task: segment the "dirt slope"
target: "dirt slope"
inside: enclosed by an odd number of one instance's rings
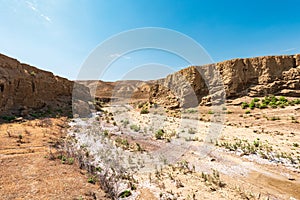
[[[56,152],[49,147],[59,138],[65,135],[64,128],[66,119],[47,119],[45,120],[37,120],[18,123],[4,124],[0,125],[0,193],[1,199],[9,200],[10,199],[81,199],[79,198],[88,199],[106,199],[105,194],[99,187],[99,185],[94,185],[88,182],[88,176],[86,172],[78,168],[75,163],[71,165],[67,164],[62,164],[62,160],[56,159],[51,161],[49,151]]]

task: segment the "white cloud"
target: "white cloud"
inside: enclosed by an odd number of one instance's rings
[[[113,58],[118,58],[131,59],[131,57],[125,55],[121,56],[123,55],[116,53],[115,54],[111,54],[110,57]]]
[[[48,22],[51,23],[52,21],[50,17],[42,13],[37,7],[37,5],[29,1],[25,1],[26,4],[28,8],[32,10],[32,11],[36,13],[42,18]]]
[[[30,1],[25,1],[28,7],[29,8],[34,11],[36,12],[37,10],[33,3],[29,2]]]
[[[288,52],[296,50],[296,48],[288,48],[290,49],[281,50],[281,52]]]
[[[49,17],[44,15],[44,14],[39,15],[42,17],[47,21],[51,23],[52,21]]]

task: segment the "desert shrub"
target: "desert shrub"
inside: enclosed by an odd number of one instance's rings
[[[88,183],[95,184],[96,182],[96,178],[93,176],[92,176],[88,178]]]
[[[246,114],[250,114],[252,112],[250,110],[246,110],[245,113]]]
[[[121,122],[123,125],[125,129],[129,123],[129,120],[127,119],[123,120]]]
[[[278,97],[277,99],[274,95],[272,95],[269,97],[271,100],[271,102],[277,102],[278,101]]]
[[[195,113],[198,111],[195,109],[187,109],[185,112],[190,114]]]
[[[249,107],[252,111],[255,107],[255,102],[253,101],[251,101],[250,105],[249,103]]]
[[[6,121],[12,121],[16,119],[16,117],[14,116],[2,116],[1,118]]]
[[[119,137],[118,136],[115,140],[115,141],[117,144],[117,146],[122,146],[126,148],[129,148],[129,143],[127,139],[123,139]]]
[[[261,100],[258,98],[254,98],[253,101],[255,102],[259,102]]]
[[[211,109],[210,111],[209,109],[208,114],[214,114],[214,113]]]
[[[247,102],[243,102],[241,106],[243,110],[244,109],[245,109],[249,107],[249,104]]]
[[[94,169],[98,172],[102,172],[104,170],[100,167],[97,167]]]
[[[260,143],[258,138],[257,140],[255,140],[254,139],[253,144],[255,147],[259,147]]]
[[[262,104],[263,103],[267,105],[269,105],[270,101],[269,98],[265,97],[266,98],[262,100]]]
[[[74,164],[75,159],[73,157],[69,157],[71,158],[68,158],[68,164],[70,165]]]
[[[300,99],[296,99],[292,101],[294,102],[292,103],[296,104],[300,104]]]
[[[260,109],[268,108],[268,107],[265,103],[261,103],[259,106]]]
[[[274,116],[269,119],[272,121],[280,120],[280,118],[276,116]]]
[[[269,102],[268,105],[272,107],[270,108],[277,108],[277,104],[274,102]]]
[[[140,126],[138,126],[134,124],[130,126],[130,129],[136,132],[140,131]]]
[[[159,129],[155,134],[155,138],[158,139],[162,139],[164,134],[164,130],[163,129]]]
[[[104,136],[108,136],[109,132],[108,130],[104,130],[103,133]]]
[[[281,96],[279,97],[279,101],[284,102],[288,102],[288,101],[285,97]]]
[[[126,191],[121,192],[119,196],[119,198],[125,198],[130,196],[131,194],[132,193],[128,190],[124,190]]]
[[[143,102],[138,104],[138,108],[141,108],[148,105],[148,103],[147,102]]]
[[[196,132],[197,131],[193,128],[189,128],[188,131],[189,134],[195,134]]]
[[[144,108],[140,111],[140,114],[148,114],[149,112],[149,110]]]

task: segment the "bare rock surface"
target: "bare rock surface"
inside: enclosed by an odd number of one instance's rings
[[[28,65],[20,63],[18,60],[0,54],[0,115],[3,116],[5,115],[26,116],[31,113],[58,113],[67,115],[71,114],[72,108],[72,95],[74,82],[68,80],[64,78],[53,75],[51,72],[44,71]],[[89,92],[88,88],[81,86],[76,86],[78,93],[86,101],[89,97]]]
[[[187,107],[196,106],[203,100],[202,104],[210,104],[206,101],[212,98],[206,97],[215,95],[222,90],[219,89],[223,87],[227,99],[249,95],[250,96],[262,96],[270,94],[290,96],[293,97],[299,97],[300,81],[300,54],[296,55],[268,56],[240,59],[235,59],[204,66],[192,66],[167,76],[166,78],[156,81],[150,91],[150,101],[162,103],[163,101],[166,106],[174,104],[174,98],[179,100],[180,107]],[[217,79],[221,79],[222,84],[219,84]]]

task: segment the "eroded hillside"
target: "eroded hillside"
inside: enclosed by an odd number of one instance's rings
[[[48,115],[56,116],[57,114],[70,116],[72,113],[72,95],[74,83],[64,78],[53,75],[51,72],[44,71],[28,65],[21,63],[17,60],[0,54],[0,117],[7,119],[12,119],[16,116],[28,117],[29,116],[33,117],[50,116]],[[83,86],[76,84],[76,89],[80,91],[81,97],[88,99],[89,95],[89,90]]]

